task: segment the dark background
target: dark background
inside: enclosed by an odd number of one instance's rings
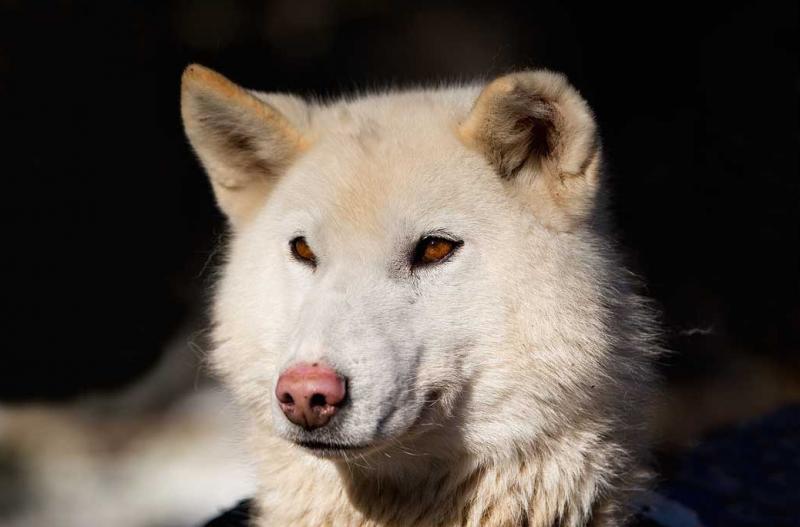
[[[550,3],[309,1],[37,2],[1,0],[0,25],[0,119],[4,208],[9,218],[2,246],[5,261],[3,359],[0,369],[0,401],[59,400],[129,384],[149,369],[170,342],[202,323],[217,248],[226,228],[182,132],[178,103],[180,71],[191,61],[208,65],[247,87],[330,96],[363,88],[486,77],[524,67],[546,67],[565,72],[594,107],[601,125],[614,197],[614,211],[633,268],[647,280],[647,292],[663,306],[668,345],[677,352],[661,366],[670,384],[692,383],[728,366],[733,357],[753,357],[798,380],[800,321],[800,196],[798,180],[798,2],[714,6],[668,4]]]

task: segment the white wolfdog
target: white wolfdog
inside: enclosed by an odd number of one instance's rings
[[[202,66],[191,65],[183,75],[182,114],[187,136],[209,175],[218,203],[232,226],[229,254],[215,294],[212,362],[252,417],[252,441],[260,463],[256,526],[604,526],[625,524],[631,495],[645,481],[642,458],[644,408],[655,383],[651,366],[658,352],[652,315],[621,264],[607,230],[600,144],[592,111],[562,75],[546,71],[526,71],[503,76],[487,84],[390,92],[326,103],[307,101],[295,96],[247,91]]]

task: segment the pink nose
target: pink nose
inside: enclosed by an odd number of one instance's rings
[[[299,363],[286,370],[280,375],[276,388],[276,395],[279,405],[286,416],[291,422],[308,430],[325,426],[336,412],[345,399],[346,388],[344,379],[329,367],[316,363]]]

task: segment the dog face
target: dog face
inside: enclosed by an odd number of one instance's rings
[[[599,155],[591,113],[562,77],[545,72],[513,74],[483,86],[379,95],[326,105],[312,105],[293,97],[250,93],[204,68],[190,66],[184,77],[182,108],[187,134],[207,170],[220,205],[234,230],[228,258],[216,295],[213,363],[269,432],[327,458],[376,449],[425,434],[435,435],[445,422],[463,429],[463,446],[474,450],[508,436],[531,437],[550,422],[563,393],[589,383],[604,345],[602,294],[593,278],[605,263],[582,232],[595,204]]]

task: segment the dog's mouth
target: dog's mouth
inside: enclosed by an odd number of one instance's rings
[[[363,453],[374,446],[370,444],[355,444],[315,441],[296,441],[295,444],[302,447],[307,450],[320,457],[331,458],[336,458],[345,457],[349,454],[358,454]]]
[[[432,391],[425,397],[425,403],[421,405],[411,425],[400,432],[389,436],[385,436],[378,432],[365,440],[354,442],[337,440],[333,434],[315,439],[309,438],[309,434],[286,438],[295,445],[320,458],[337,459],[345,459],[351,456],[362,456],[382,450],[394,442],[402,438],[411,439],[421,432],[420,424],[432,418],[436,404],[440,397],[440,391]]]

